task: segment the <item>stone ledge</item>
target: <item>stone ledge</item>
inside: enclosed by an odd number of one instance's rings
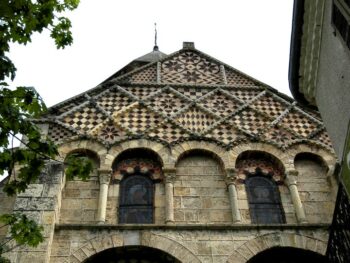
[[[61,230],[234,230],[238,231],[257,230],[272,230],[274,229],[282,231],[285,230],[306,230],[319,229],[328,230],[331,225],[329,224],[276,224],[266,225],[244,224],[231,225],[227,224],[217,224],[213,225],[205,224],[175,224],[171,225],[157,224],[125,224],[121,225],[109,224],[56,224],[54,229],[58,231]]]

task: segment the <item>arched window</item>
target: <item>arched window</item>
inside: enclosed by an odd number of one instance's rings
[[[266,224],[285,223],[285,218],[283,210],[281,203],[280,196],[277,185],[274,181],[264,176],[255,175],[257,176],[251,176],[246,179],[246,189],[248,197],[249,206],[251,218],[252,223],[259,224]]]
[[[154,185],[152,180],[147,176],[139,174],[134,174],[126,177],[121,181],[120,186],[119,218],[119,223],[128,223],[135,224],[133,223],[146,224],[153,223],[153,211],[154,189]]]

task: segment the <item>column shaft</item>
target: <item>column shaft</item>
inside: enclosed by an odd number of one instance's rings
[[[106,212],[108,193],[108,189],[111,175],[109,170],[108,173],[101,174],[103,173],[100,170],[99,180],[100,178],[100,185],[99,200],[98,205],[97,222],[100,223],[104,223],[106,219]]]
[[[174,191],[174,183],[176,176],[176,170],[173,166],[168,168],[163,168],[163,171],[165,179],[165,222],[166,224],[170,224],[174,223],[174,199],[173,195]]]
[[[291,196],[294,207],[296,214],[297,219],[299,223],[307,223],[305,213],[300,197],[298,190],[297,185],[296,177],[298,173],[298,171],[294,170],[290,171],[287,171],[287,175],[285,181],[288,186]]]
[[[166,182],[165,187],[165,205],[166,219],[166,223],[170,223],[174,222],[174,208],[173,187],[173,183],[171,182]]]
[[[228,185],[229,195],[230,204],[232,216],[233,223],[236,223],[241,221],[241,217],[240,212],[238,206],[238,197],[236,188],[235,184],[232,183]]]

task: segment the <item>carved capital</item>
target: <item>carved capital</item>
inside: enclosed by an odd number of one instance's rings
[[[227,185],[233,184],[237,184],[236,183],[238,177],[237,170],[234,168],[227,168],[226,171],[225,181]]]
[[[288,186],[289,185],[296,185],[297,183],[297,177],[299,172],[298,171],[294,169],[290,169],[285,172],[285,177],[284,179]]]
[[[99,169],[98,171],[100,184],[109,184],[110,182],[111,177],[112,173],[112,170],[107,170]]]
[[[165,182],[168,183],[173,183],[175,181],[176,177],[176,168],[163,168],[163,173],[165,178]]]

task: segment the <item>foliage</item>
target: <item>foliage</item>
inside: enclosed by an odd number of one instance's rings
[[[65,172],[66,175],[68,180],[74,179],[73,178],[77,175],[81,175],[78,177],[84,181],[87,180],[90,173],[93,169],[93,165],[90,159],[89,159],[85,156],[80,155],[82,154],[76,153],[72,153],[66,158],[66,162],[69,164],[66,169]]]
[[[14,79],[16,70],[14,65],[10,59],[4,54],[10,50],[10,43],[26,44],[31,41],[32,34],[36,32],[40,33],[45,29],[51,30],[51,36],[54,40],[57,48],[63,48],[68,45],[72,44],[73,40],[70,29],[71,27],[71,23],[69,19],[65,17],[58,17],[58,14],[62,13],[68,10],[74,10],[79,5],[79,0],[39,0],[35,1],[27,0],[0,0],[0,58],[1,56],[0,65],[1,63],[0,77],[1,81],[7,77]]]
[[[40,33],[45,29],[49,30],[57,48],[62,48],[72,44],[71,23],[69,19],[59,15],[67,11],[74,10],[79,5],[79,0],[0,0],[0,175],[7,173],[12,175],[11,180],[8,180],[4,187],[4,191],[10,195],[25,191],[29,184],[37,180],[46,161],[55,158],[58,153],[57,147],[49,139],[43,140],[40,130],[32,121],[46,112],[46,107],[40,96],[33,87],[18,87],[14,89],[9,88],[8,81],[13,81],[16,74],[16,67],[9,57],[11,43],[24,44],[30,43],[33,33]],[[0,222],[4,224],[0,228],[8,225],[10,229],[11,240],[16,241],[17,245],[37,246],[43,239],[41,232],[42,228],[22,214],[7,214],[0,217]],[[77,176],[85,180],[92,169],[92,163],[82,157],[75,159],[73,155],[67,159],[69,177]],[[23,135],[22,143],[27,147],[13,149],[13,139],[19,139],[18,135]],[[8,261],[1,256],[5,249],[4,245],[0,243],[0,263]]]
[[[42,233],[43,227],[38,225],[35,221],[30,219],[25,215],[17,213],[12,214],[7,214],[0,216],[0,220],[4,225],[9,226],[10,230],[11,239],[4,242],[8,242],[11,240],[15,240],[17,245],[21,245],[36,246],[43,241],[43,237]],[[8,248],[1,247],[5,250]]]

